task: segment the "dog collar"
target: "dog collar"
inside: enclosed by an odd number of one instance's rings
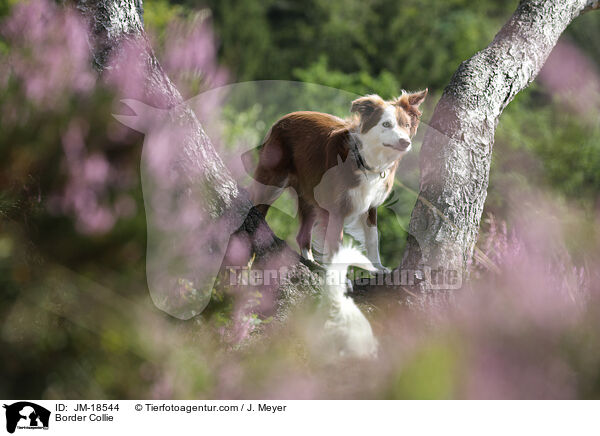
[[[356,147],[353,151],[354,151],[355,160],[356,160],[358,167],[362,170],[366,170],[371,172],[375,172],[375,170],[366,163],[360,152]]]
[[[366,173],[367,171],[373,173],[379,173],[379,176],[383,179],[387,178],[389,167],[381,171],[378,171],[367,164],[360,152],[356,144],[351,150],[352,150],[355,160],[359,169]]]
[[[369,166],[364,159],[358,148],[358,141],[355,140],[352,148],[351,149],[358,167],[360,170],[365,171],[376,172],[376,170]]]
[[[349,149],[352,153],[357,164],[358,169],[359,169],[365,173],[365,177],[367,177],[367,172],[375,173],[376,174],[378,173],[381,178],[383,179],[387,178],[389,167],[381,171],[378,170],[368,165],[360,152],[358,147],[359,141],[357,138],[353,138],[352,142],[353,146]]]

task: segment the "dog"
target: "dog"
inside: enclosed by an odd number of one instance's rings
[[[366,249],[368,259],[379,271],[389,271],[381,264],[377,226],[377,207],[383,203],[392,188],[395,174],[400,160],[411,148],[411,141],[416,133],[422,115],[419,106],[424,102],[428,89],[411,93],[403,91],[399,97],[386,101],[377,95],[369,95],[353,100],[350,110],[352,116],[347,120],[325,113],[306,111],[289,113],[276,121],[269,131],[260,149],[258,163],[254,174],[255,184],[251,192],[252,201],[265,217],[270,206],[288,186],[297,192],[300,223],[297,241],[303,257],[313,261],[312,238],[313,227],[317,227],[324,242],[324,262],[329,261],[334,253],[338,252],[342,241],[344,229]]]

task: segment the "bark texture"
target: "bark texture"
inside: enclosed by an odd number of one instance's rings
[[[273,233],[262,216],[252,205],[247,193],[239,188],[208,138],[193,111],[185,104],[181,95],[160,65],[150,45],[143,28],[143,10],[141,0],[75,0],[75,6],[88,22],[91,32],[89,41],[94,63],[101,74],[111,69],[123,68],[118,58],[119,54],[126,45],[134,44],[136,49],[126,53],[137,53],[136,68],[143,73],[143,99],[150,105],[164,109],[171,109],[170,114],[177,119],[171,121],[184,127],[185,134],[182,157],[178,162],[178,169],[189,181],[190,186],[203,187],[200,191],[189,195],[202,195],[202,201],[207,213],[213,220],[226,225],[218,227],[250,246],[250,254],[255,254],[259,262],[266,262],[271,257],[277,255],[277,259],[290,267],[290,275],[274,290],[281,297],[277,299],[275,316],[284,318],[292,305],[296,304],[306,296],[316,294],[317,276],[310,271],[318,266],[301,258]],[[127,67],[132,68],[128,58]]]
[[[419,196],[411,217],[408,243],[401,267],[406,270],[422,270],[424,266],[457,271],[466,279],[476,242],[487,191],[495,130],[501,113],[517,94],[534,80],[562,33],[572,20],[585,11],[598,8],[598,1],[580,0],[522,0],[513,15],[496,36],[489,46],[461,64],[453,76],[436,108],[425,136],[420,156],[421,179]]]
[[[171,109],[181,105],[181,110],[172,113],[180,118],[178,122],[186,126],[190,133],[186,139],[183,147],[186,158],[181,161],[182,171],[190,178],[192,182],[214,187],[207,205],[212,216],[219,216],[232,207],[235,199],[239,196],[238,188],[224,164],[214,149],[192,110],[183,105],[182,96],[161,67],[151,47],[144,31],[142,15],[143,11],[141,0],[77,0],[76,7],[88,21],[91,31],[90,43],[94,63],[101,73],[108,69],[122,68],[119,62],[111,62],[111,58],[117,57],[126,44],[135,45],[136,50],[132,50],[126,53],[134,53],[138,56],[136,69],[144,74],[144,98],[147,103],[165,109]],[[192,180],[199,176],[206,180]]]

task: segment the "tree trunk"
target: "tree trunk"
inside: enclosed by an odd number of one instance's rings
[[[517,94],[534,80],[562,33],[572,20],[585,11],[598,8],[600,2],[585,0],[522,0],[513,15],[496,36],[489,46],[461,64],[453,76],[435,110],[424,138],[420,156],[421,179],[419,196],[411,216],[408,242],[401,266],[402,270],[422,271],[426,267],[458,272],[458,279],[466,279],[476,242],[487,191],[495,130],[501,113]]]
[[[136,44],[136,69],[143,72],[144,86],[142,96],[123,96],[130,98],[139,97],[152,106],[169,110],[170,114],[185,133],[181,144],[169,144],[181,148],[182,159],[177,159],[178,169],[187,178],[186,185],[191,187],[189,195],[190,201],[200,204],[204,209],[204,216],[216,224],[212,229],[209,222],[202,226],[203,233],[220,233],[219,237],[232,235],[250,248],[247,259],[237,259],[243,266],[254,253],[257,259],[257,266],[276,256],[278,263],[285,263],[290,272],[286,279],[271,285],[266,292],[277,293],[279,298],[275,299],[275,317],[283,318],[288,312],[288,308],[297,303],[305,296],[316,292],[317,276],[310,271],[317,266],[301,258],[280,239],[275,236],[260,213],[252,206],[248,194],[238,186],[208,138],[193,111],[185,105],[182,96],[161,67],[144,32],[141,0],[76,0],[76,6],[88,22],[91,30],[90,44],[95,65],[101,74],[113,69],[125,68],[118,62],[109,62],[128,44]],[[228,259],[225,252],[214,252],[211,257]],[[229,246],[214,249],[226,251]],[[237,266],[226,260],[226,266]],[[128,61],[127,68],[133,67]],[[168,309],[160,308],[172,314]]]
[[[117,63],[108,64],[111,57],[116,55],[126,44],[135,44],[139,55],[137,70],[144,72],[144,98],[147,103],[169,110],[183,103],[182,96],[163,70],[155,56],[144,31],[142,13],[142,0],[77,0],[76,5],[88,22],[92,33],[90,42],[94,63],[101,74],[106,68],[117,69],[123,67]],[[183,123],[190,127],[191,134],[185,142],[184,151],[188,158],[186,162],[181,162],[190,179],[202,175],[214,187],[213,198],[205,204],[212,214],[218,216],[231,207],[239,193],[238,188],[221,159],[217,154],[193,112],[190,109],[176,112]],[[131,99],[137,96],[123,96]]]

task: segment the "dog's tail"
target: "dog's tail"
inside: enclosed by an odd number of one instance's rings
[[[355,248],[349,247],[343,247],[333,255],[331,263],[327,267],[327,272],[325,290],[325,296],[328,314],[324,334],[325,338],[338,356],[343,357],[365,358],[376,357],[378,344],[374,336],[369,322],[352,299],[345,295],[348,288],[346,275],[350,264],[373,272],[377,270],[368,259],[359,251]]]

